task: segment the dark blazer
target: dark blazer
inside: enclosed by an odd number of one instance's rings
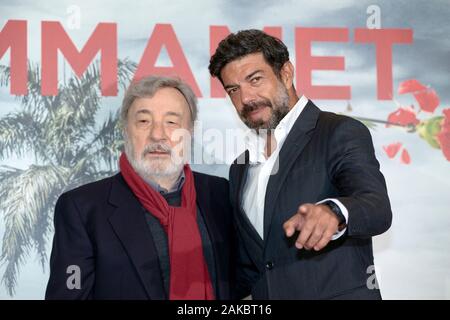
[[[119,173],[112,177],[83,186],[63,194],[56,204],[54,221],[55,232],[50,263],[50,276],[46,293],[46,299],[166,299],[161,270],[153,238],[145,218],[146,212]],[[232,211],[229,201],[228,183],[225,179],[194,172],[198,208],[202,214],[213,247],[216,279],[216,299],[231,299],[231,284],[234,278],[233,238]],[[81,288],[69,290],[66,283],[74,271],[66,268],[72,265],[79,266],[81,273]]]
[[[248,150],[237,158],[230,168],[230,192],[238,233],[238,275],[239,295],[244,296],[251,293],[254,299],[381,299],[380,290],[368,288],[374,283],[372,242],[371,237],[383,233],[390,227],[392,215],[384,178],[379,169],[379,164],[375,157],[370,133],[362,123],[351,118],[321,111],[310,100],[288,135],[280,151],[278,172],[270,176],[265,197],[264,226],[264,242],[254,228],[242,208],[242,195],[248,169]],[[327,198],[337,198],[349,211],[347,232],[337,240],[331,241],[325,248],[318,252],[297,249],[294,244],[298,234],[290,238],[286,238],[282,224],[296,213],[299,206],[305,203],[314,203]]]

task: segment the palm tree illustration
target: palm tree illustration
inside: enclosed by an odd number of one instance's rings
[[[57,197],[66,190],[111,175],[116,171],[118,157],[123,143],[120,131],[118,112],[110,112],[108,117],[100,124],[98,120],[98,113],[101,106],[100,77],[98,64],[94,64],[85,72],[82,78],[73,77],[59,84],[59,92],[57,96],[41,96],[40,66],[30,63],[28,75],[28,94],[17,98],[21,106],[18,110],[11,112],[0,118],[0,161],[14,156],[19,158],[32,157],[34,163],[25,169],[4,165],[0,167],[0,213],[3,217],[5,232],[2,240],[0,262],[5,269],[0,281],[10,296],[14,296],[20,269],[29,257],[30,252],[35,251],[44,271],[47,261],[46,247],[52,230],[53,210]],[[118,61],[118,78],[121,88],[127,86],[136,68],[136,64],[128,59]],[[10,67],[0,66],[0,85],[7,86],[10,81]]]

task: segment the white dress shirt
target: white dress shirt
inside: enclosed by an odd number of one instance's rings
[[[242,202],[243,208],[250,221],[262,239],[264,234],[264,212],[265,198],[268,181],[273,169],[275,174],[279,162],[278,157],[280,151],[287,136],[309,100],[303,95],[299,100],[277,126],[274,131],[274,137],[276,141],[276,148],[267,159],[265,155],[265,140],[261,135],[257,135],[253,129],[246,137],[246,143],[249,154],[249,160],[250,164],[244,188]],[[330,200],[337,204],[345,218],[348,223],[348,211],[342,203],[336,199],[325,199],[316,203],[318,204]],[[338,238],[344,233],[346,229],[344,229],[332,236],[332,241]]]

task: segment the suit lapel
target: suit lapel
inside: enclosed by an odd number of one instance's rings
[[[241,224],[248,232],[251,237],[260,249],[262,250],[264,245],[262,239],[253,225],[250,221],[242,206],[242,198],[249,168],[249,152],[247,149],[236,161],[238,164],[238,177],[236,195],[232,198],[236,199],[235,208],[238,208],[238,218]]]
[[[206,179],[202,179],[198,173],[193,172],[194,176],[194,182],[196,190],[197,200],[196,198],[197,205],[201,212],[205,222],[210,237],[213,245],[217,242],[223,240],[220,235],[221,233],[216,221],[214,220],[214,216],[211,212],[215,209],[211,207],[211,199],[209,196],[209,191],[211,190],[208,185],[201,181],[207,181]],[[216,252],[216,250],[213,251]]]
[[[272,219],[274,212],[275,204],[282,186],[292,166],[303,150],[309,141],[316,126],[320,111],[311,101],[308,101],[304,109],[294,124],[285,141],[279,153],[277,161],[279,161],[278,166],[274,164],[274,169],[278,170],[276,174],[272,174],[269,179],[266,191],[264,213],[264,239],[268,239]]]
[[[193,172],[194,178],[194,182],[196,190],[196,202],[200,212],[201,213],[209,235],[211,242],[213,248],[214,264],[216,271],[216,284],[220,283],[220,275],[228,273],[227,271],[223,271],[221,262],[219,249],[217,243],[222,241],[221,233],[216,221],[214,220],[214,216],[212,212],[215,208],[211,208],[211,199],[209,196],[210,187],[201,181],[207,181],[206,179],[202,179],[198,173]],[[222,296],[228,296],[228,293],[224,292],[224,288],[220,287],[216,285],[216,297],[220,298]]]
[[[165,299],[165,296],[162,275],[159,265],[158,255],[151,235],[146,222],[144,214],[145,210],[140,204],[129,188],[120,174],[116,176],[111,189],[109,202],[117,207],[109,219],[109,221],[117,236],[121,241],[135,268],[150,299]]]

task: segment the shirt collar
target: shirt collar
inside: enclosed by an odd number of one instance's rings
[[[280,122],[276,127],[274,131],[274,136],[277,143],[277,149],[280,148],[298,118],[308,102],[308,100],[303,94],[297,102]],[[251,130],[246,137],[246,144],[249,151],[249,160],[251,164],[263,163],[267,160],[265,156],[265,139],[260,135],[256,134],[255,130]]]
[[[157,183],[152,181],[148,181],[148,183],[153,189],[161,194],[166,194],[174,192],[177,192],[181,190],[184,184],[185,180],[185,175],[184,170],[182,170],[180,175],[176,181],[173,187],[169,190],[162,187],[158,184]]]

